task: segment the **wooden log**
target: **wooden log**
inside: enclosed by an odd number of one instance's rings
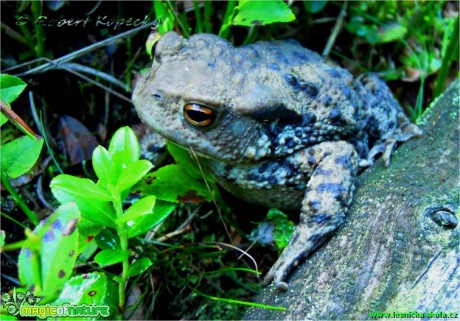
[[[335,319],[371,319],[374,312],[399,313],[417,312],[421,313],[442,312],[451,317],[456,313],[460,318],[460,300],[459,203],[459,81],[457,80],[432,104],[419,125],[425,131],[423,136],[405,143],[392,155],[390,168],[385,168],[380,160],[358,177],[353,203],[345,223],[329,241],[305,261],[293,272],[288,280],[290,287],[287,292],[280,292],[272,284],[258,295],[255,302],[286,307],[286,311],[277,311],[252,307],[245,313],[245,319],[310,319],[314,320]]]

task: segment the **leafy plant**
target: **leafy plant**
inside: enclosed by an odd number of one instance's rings
[[[276,23],[286,23],[295,20],[295,16],[287,4],[281,0],[262,1],[244,0],[239,1],[227,1],[222,25],[218,33],[222,38],[227,38],[229,34],[229,30],[231,26],[240,26],[251,27],[251,31],[256,26],[266,25]],[[156,19],[160,21],[158,28],[159,33],[163,34],[173,29],[176,24],[186,38],[192,34],[190,26],[185,13],[176,13],[180,11],[173,7],[173,2],[167,1],[154,1],[154,10]],[[202,5],[204,10],[201,10],[197,2],[193,0],[193,5],[196,21],[195,33],[204,32],[212,33],[211,16],[214,9],[209,2],[205,1]],[[327,1],[318,1],[310,10],[317,11],[322,9]],[[245,42],[249,42],[254,32],[250,31]],[[150,44],[146,50],[150,53]]]
[[[1,154],[1,171],[2,183],[18,204],[23,210],[33,224],[38,224],[38,218],[27,206],[11,185],[8,179],[15,179],[28,172],[35,164],[41,152],[43,144],[43,139],[34,135],[28,131],[22,123],[13,118],[12,123],[27,135],[15,139],[5,144],[2,143]],[[10,75],[0,74],[0,98],[2,101],[2,112],[0,116],[0,126],[3,126],[9,119],[3,114],[11,114],[10,108],[10,104],[15,101],[27,86],[25,82],[18,78]]]
[[[154,196],[147,196],[139,200],[124,211],[123,202],[129,194],[130,188],[139,181],[152,169],[153,165],[148,160],[139,160],[140,154],[140,147],[136,137],[130,128],[125,127],[118,130],[114,135],[110,143],[108,150],[101,146],[95,149],[92,160],[94,170],[98,178],[97,184],[90,180],[63,174],[56,176],[49,185],[55,197],[63,204],[75,202],[81,211],[83,217],[90,224],[84,228],[91,228],[91,225],[111,227],[115,229],[120,241],[111,248],[104,249],[96,255],[95,260],[101,267],[118,263],[122,263],[122,271],[121,276],[117,277],[119,303],[122,308],[125,303],[125,287],[128,277],[130,252],[128,248],[128,238],[138,234],[129,234],[128,229],[145,232],[146,228],[144,224],[147,216],[149,221],[153,222],[147,229],[161,222],[167,216],[153,211],[156,200]]]
[[[198,166],[190,166],[190,164],[197,164],[197,160],[186,150],[172,143],[168,143],[167,147],[169,152],[172,154],[177,164],[166,165],[154,172],[146,175],[146,179],[137,184],[134,189],[145,195],[154,195],[160,200],[175,203],[209,202],[217,198],[220,200],[220,196],[214,178],[210,175],[200,171]]]
[[[227,30],[231,25],[251,27],[270,24],[278,22],[285,23],[295,20],[295,16],[287,4],[280,0],[276,1],[259,1],[241,0],[236,7],[234,7],[233,12],[226,17],[219,32],[219,36],[223,37],[227,34]],[[249,40],[251,32],[246,39],[246,44]]]
[[[294,223],[288,219],[287,215],[277,209],[273,208],[268,211],[266,218],[262,222],[258,223],[257,227],[250,236],[255,241],[265,245],[275,243],[280,254],[287,245],[290,240],[295,229]]]
[[[120,129],[114,134],[108,150],[101,146],[95,149],[92,160],[94,170],[98,179],[97,184],[89,179],[63,174],[57,176],[50,182],[51,191],[62,204],[50,217],[43,221],[32,232],[26,229],[26,240],[4,246],[2,250],[22,249],[18,259],[20,281],[28,289],[33,289],[35,295],[43,297],[45,302],[50,302],[60,295],[56,302],[68,302],[70,297],[74,303],[104,304],[125,306],[125,287],[128,278],[141,274],[153,264],[148,257],[140,257],[130,266],[129,262],[130,254],[128,247],[128,239],[144,233],[161,222],[171,213],[175,206],[155,206],[156,198],[150,195],[144,197],[125,209],[123,203],[129,193],[132,186],[139,182],[153,166],[148,160],[139,160],[140,147],[136,137],[131,129],[125,127]],[[96,236],[97,243],[102,250],[93,258],[100,267],[122,263],[122,275],[109,278],[101,272],[85,276],[80,275],[71,278],[77,257],[90,247],[84,238],[89,235]],[[99,294],[85,297],[82,287]],[[118,295],[113,292],[115,280],[118,284]],[[93,247],[89,250],[93,253],[98,249]]]
[[[167,32],[172,30],[174,25],[175,20],[175,16],[171,10],[168,6],[169,2],[157,1],[153,1],[153,5],[156,18],[160,23],[158,26],[158,30],[160,34],[163,34]]]
[[[416,102],[414,107],[406,107],[415,120],[423,114],[425,104],[424,99],[425,81],[429,75],[439,72],[434,84],[435,90],[434,96],[439,95],[446,82],[447,72],[453,61],[458,61],[458,37],[451,37],[452,34],[456,34],[454,30],[458,24],[458,17],[444,17],[442,13],[445,1],[434,2],[430,1],[412,2],[389,1],[383,2],[367,1],[365,2],[355,2],[350,5],[350,18],[345,27],[348,32],[365,39],[368,44],[374,47],[380,46],[378,51],[371,51],[371,55],[367,57],[368,64],[366,69],[380,71],[379,75],[383,78],[389,80],[402,79],[408,82],[412,82],[420,80],[420,84]],[[383,44],[394,43],[392,56],[403,65],[395,70],[394,61],[387,61],[385,57],[380,57],[378,65],[373,64],[372,53],[382,52]],[[359,41],[355,41],[352,47],[358,57],[360,53],[356,48]]]
[[[84,225],[78,225],[82,234],[87,235],[99,231],[95,237],[96,242],[102,250],[93,258],[101,268],[119,263],[123,264],[120,276],[112,277],[118,284],[118,298],[120,307],[125,306],[125,290],[127,279],[140,274],[145,271],[153,264],[149,257],[137,257],[133,264],[129,265],[130,253],[128,245],[129,239],[145,233],[165,220],[179,202],[191,201],[196,202],[199,197],[203,201],[210,201],[212,197],[208,188],[200,181],[197,173],[184,171],[181,165],[170,165],[150,174],[146,174],[152,169],[152,164],[146,160],[139,160],[140,152],[140,147],[136,137],[131,129],[126,127],[119,129],[114,135],[107,150],[101,146],[95,149],[92,159],[93,167],[98,179],[96,183],[89,179],[81,178],[63,174],[56,176],[51,182],[50,187],[55,197],[63,204],[70,204],[75,203],[80,209]],[[127,198],[132,188],[146,196],[139,199],[132,205],[124,209],[123,204]],[[176,147],[169,146],[177,156],[179,164],[185,161],[186,153]],[[85,250],[81,247],[79,251]]]

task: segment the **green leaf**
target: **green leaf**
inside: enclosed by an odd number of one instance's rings
[[[93,200],[88,200],[83,198],[62,194],[58,196],[53,192],[53,195],[63,204],[71,201],[75,202],[80,210],[83,217],[98,226],[102,226],[115,227],[114,221],[116,216],[113,206],[108,202],[101,202]]]
[[[44,289],[61,289],[65,282],[69,279],[73,272],[73,268],[76,260],[76,255],[78,236],[77,224],[80,218],[80,213],[75,203],[69,203],[65,205],[61,205],[56,213],[56,219],[50,224],[51,230],[44,234],[42,240],[42,247],[41,251],[42,263],[41,265],[42,279]]]
[[[202,179],[202,174],[197,163],[197,159],[193,155],[191,151],[181,146],[167,140],[167,149],[168,151],[174,159],[177,164],[181,166],[184,171],[190,176],[197,179]]]
[[[154,46],[159,40],[161,37],[161,33],[159,32],[154,32],[156,33],[151,33],[146,41],[145,45],[146,51],[150,57],[152,60],[153,58],[153,54],[152,50]],[[146,71],[147,70],[141,70],[141,74],[144,75]],[[150,68],[146,69],[149,70],[150,70]]]
[[[238,12],[233,21],[233,25],[245,26],[249,27],[253,26],[264,25],[279,22],[289,22],[295,20],[295,16],[287,4],[280,0],[276,1],[263,1],[241,0],[237,8]]]
[[[59,200],[59,194],[65,194],[69,196],[69,198],[75,197],[76,198],[85,198],[88,200],[93,200],[103,202],[108,202],[113,200],[113,198],[106,190],[99,186],[95,184],[91,179],[81,178],[65,174],[61,174],[52,179],[50,187],[55,197]]]
[[[137,219],[142,216],[153,213],[153,209],[155,204],[156,199],[155,196],[147,196],[137,201],[132,205],[125,211],[121,217],[117,218],[116,223],[119,224],[127,223],[128,221]]]
[[[154,1],[154,6],[155,18],[161,22],[158,26],[158,30],[161,35],[162,35],[172,30],[173,30],[175,19],[174,15],[164,2],[160,1]],[[150,51],[148,51],[148,52],[150,56]]]
[[[95,148],[92,157],[92,162],[94,170],[100,181],[105,184],[115,185],[117,174],[115,164],[112,157],[104,147],[99,146]]]
[[[5,103],[10,104],[15,100],[16,100],[23,91],[26,88],[27,84],[19,78],[10,75],[4,74],[0,74],[0,99],[4,101]]]
[[[146,270],[153,264],[149,258],[145,258],[145,257],[136,261],[129,267],[128,274],[129,277],[141,274],[142,273]]]
[[[347,31],[361,37],[364,37],[369,43],[374,45],[379,42],[380,37],[377,31],[377,26],[373,25],[366,25],[362,17],[358,16],[353,16],[350,21],[350,22],[345,25]]]
[[[174,210],[178,204],[159,200],[157,199],[152,213],[138,217],[135,219],[127,222],[128,230],[128,236],[129,238],[141,235],[152,229],[165,220]]]
[[[80,218],[80,213],[75,203],[68,203],[59,207],[47,220],[42,221],[28,237],[18,259],[18,267],[19,277],[22,284],[26,285],[29,289],[33,287],[37,291],[35,295],[44,296],[46,300],[53,298],[63,287],[72,274],[77,255],[78,232],[77,228],[77,224]]]
[[[111,249],[107,249],[100,252],[95,256],[94,260],[102,267],[112,265],[118,263],[122,261],[130,256],[130,251],[128,250],[119,249],[115,250]]]
[[[138,160],[140,156],[140,146],[137,138],[131,128],[127,127],[122,127],[116,131],[111,140],[108,150],[109,154],[111,155],[116,167],[118,176],[120,172],[130,164]]]
[[[113,250],[117,250],[121,248],[120,243],[120,238],[114,229],[110,228],[104,228],[95,238],[97,245],[103,250],[111,249]]]
[[[34,241],[30,240],[27,244],[28,247],[30,244],[36,248],[28,248],[25,244],[19,253],[18,260],[18,273],[19,279],[21,283],[25,288],[30,289],[35,288],[37,284],[42,290],[41,285],[42,284],[40,270],[40,253],[41,241],[39,240]]]
[[[8,118],[7,117],[2,114],[4,113],[0,113],[0,127],[4,125],[8,120]]]
[[[273,237],[277,245],[279,252],[281,252],[288,244],[294,232],[295,228],[294,223],[288,219],[287,215],[281,211],[274,208],[270,208],[267,214],[267,220],[272,222],[275,226],[273,233]]]
[[[78,260],[81,262],[88,262],[88,261],[96,252],[99,248],[99,247],[94,239],[90,240],[86,237],[83,237],[80,233],[80,236],[78,244]]]
[[[305,9],[308,13],[318,13],[323,10],[327,3],[327,0],[321,0],[313,1],[309,0],[311,1],[305,1],[303,2]]]
[[[142,182],[137,186],[144,195],[154,195],[159,199],[171,202],[208,202],[212,200],[212,196],[203,180],[195,179],[187,174],[180,165],[167,165],[150,174],[146,175],[146,180]]]
[[[288,244],[290,240],[295,229],[294,223],[288,219],[288,217],[282,212],[273,208],[269,210],[266,218],[261,222],[259,222],[256,229],[254,229],[250,236],[250,239],[262,245],[266,245],[275,243],[280,253]]]
[[[0,230],[0,248],[2,248],[5,244],[5,242],[6,234],[4,230]]]
[[[349,32],[365,38],[367,42],[373,45],[391,42],[402,39],[407,32],[407,28],[401,24],[397,22],[389,22],[384,24],[380,24],[378,28],[376,24],[365,24],[368,22],[360,16],[353,16],[348,24],[346,24],[346,28]]]
[[[153,167],[152,163],[147,160],[138,160],[131,163],[121,170],[120,174],[116,183],[116,191],[121,192],[129,188],[130,188],[141,180]]]
[[[82,215],[82,218],[79,223],[78,227],[80,234],[81,235],[88,238],[87,242],[89,242],[104,228],[102,225],[98,224],[93,221],[88,219],[89,218],[85,218],[80,208],[79,208]],[[78,206],[78,202],[76,202],[77,204]]]
[[[23,136],[12,141],[2,146],[1,151],[1,170],[13,179],[22,175],[29,171],[35,164],[40,154],[44,141],[43,139],[35,140],[27,136]]]
[[[51,182],[50,187],[54,196],[61,204],[65,204],[69,202],[75,202],[80,210],[82,217],[94,223],[93,224],[112,227],[116,227],[114,221],[116,214],[111,203],[99,201],[92,199],[88,199],[86,196],[79,193],[79,188],[78,180],[91,181],[87,179],[82,179],[63,174],[56,176]],[[94,229],[94,226],[88,227]],[[92,183],[98,188],[101,188]]]
[[[404,26],[398,23],[387,23],[380,27],[377,31],[379,38],[377,43],[386,43],[402,39],[403,37],[407,32],[407,28]]]
[[[109,316],[114,316],[118,310],[118,294],[117,285],[104,274],[99,272],[94,272],[81,275],[75,276],[66,283],[64,289],[52,305],[58,305],[60,306],[65,304],[76,305],[82,305],[84,304],[88,306],[94,305],[99,306],[108,306],[107,310],[103,310],[102,316],[110,320]]]

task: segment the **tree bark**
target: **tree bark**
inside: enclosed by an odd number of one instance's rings
[[[390,168],[385,168],[381,161],[364,171],[357,180],[354,200],[346,221],[332,239],[307,259],[293,272],[288,280],[290,287],[287,292],[280,292],[272,284],[258,295],[255,302],[286,307],[286,312],[251,307],[246,313],[245,319],[314,319],[372,319],[372,312],[386,312],[391,314],[413,312],[424,313],[433,312],[456,313],[460,318],[460,277],[459,228],[457,223],[460,218],[459,207],[459,83],[457,79],[430,107],[422,119],[420,126],[424,131],[423,136],[405,143],[392,155]]]

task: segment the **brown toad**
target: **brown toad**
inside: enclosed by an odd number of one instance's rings
[[[354,79],[349,72],[328,62],[317,54],[302,47],[295,41],[260,42],[236,48],[228,42],[212,34],[198,34],[186,39],[173,32],[164,35],[156,45],[153,67],[136,86],[133,96],[133,102],[141,119],[164,137],[186,148],[192,148],[225,189],[247,201],[265,206],[286,209],[301,209],[300,222],[288,246],[266,276],[265,284],[274,280],[279,289],[288,289],[284,281],[291,268],[325,241],[342,222],[352,199],[353,185],[359,166],[371,165],[377,154],[382,153],[386,166],[396,143],[421,134],[420,130],[409,121],[385,84],[373,75],[367,75]]]

